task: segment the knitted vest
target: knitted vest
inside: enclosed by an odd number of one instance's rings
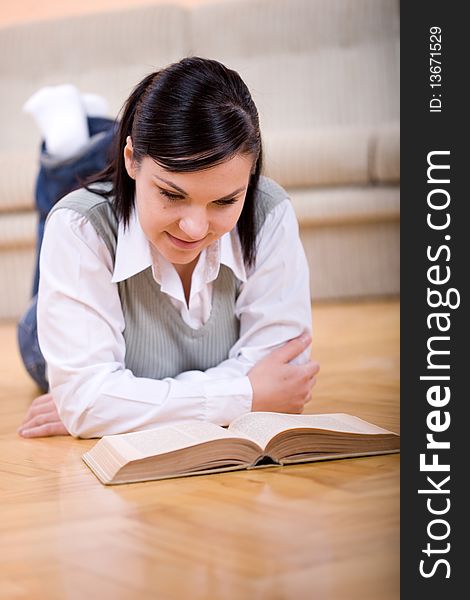
[[[151,267],[117,284],[125,322],[123,334],[126,346],[125,365],[135,376],[161,379],[174,376],[188,370],[204,370],[217,365],[228,358],[229,351],[239,337],[239,321],[235,314],[235,305],[238,294],[239,282],[231,269],[221,264],[218,276],[214,282],[212,307],[209,319],[203,326],[196,330],[186,324],[165,293],[161,292],[160,285],[154,280]],[[112,206],[112,201],[82,188],[67,195],[55,205],[50,214],[62,208],[72,209],[88,219],[108,248],[114,265],[117,241],[118,221]],[[255,197],[257,231],[261,227],[270,211],[288,196],[286,192],[272,180],[261,177]]]

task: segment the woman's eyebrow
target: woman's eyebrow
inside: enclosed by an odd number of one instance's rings
[[[165,183],[176,190],[184,196],[188,196],[188,193],[178,186],[172,182],[156,175],[153,175],[153,177]],[[242,186],[233,192],[214,201],[217,202],[233,198],[241,192],[246,190],[246,186]]]
[[[186,192],[178,186],[170,181],[158,176],[159,175],[153,175],[154,178],[158,179],[163,182],[172,187],[183,195],[186,196],[188,195],[187,192]]]
[[[246,190],[246,186],[242,186],[244,187],[239,188],[233,192],[216,200],[214,200],[214,202],[218,202],[234,198],[236,196],[241,193],[241,192]]]

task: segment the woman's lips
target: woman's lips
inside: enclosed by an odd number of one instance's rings
[[[170,240],[173,244],[179,248],[188,249],[193,249],[198,247],[203,242],[205,238],[200,239],[200,240],[188,242],[175,237],[170,234],[171,233],[166,232]]]

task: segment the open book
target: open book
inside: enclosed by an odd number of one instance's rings
[[[331,414],[298,415],[266,412],[252,412],[237,418],[226,428],[202,421],[190,421],[170,426],[161,426],[154,429],[124,434],[105,436],[83,455],[83,459],[103,484],[116,484],[260,467],[398,452],[400,444],[398,435],[353,416],[341,413]]]

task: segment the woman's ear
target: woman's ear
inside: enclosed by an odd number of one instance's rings
[[[132,179],[135,179],[136,170],[133,152],[132,140],[131,136],[127,136],[126,140],[126,144],[124,148],[124,155],[125,167],[128,174]]]

